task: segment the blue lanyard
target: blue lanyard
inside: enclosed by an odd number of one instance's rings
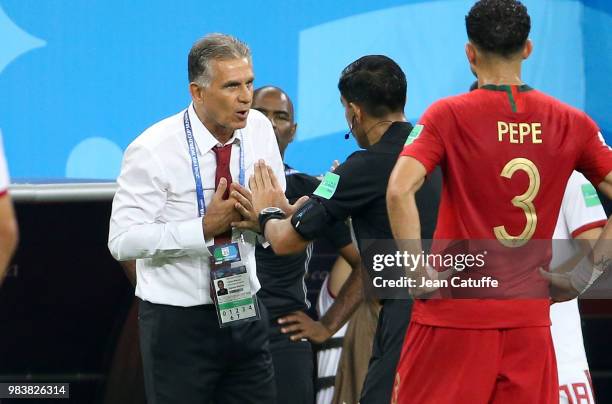
[[[206,206],[203,189],[199,162],[191,125],[187,109],[184,114],[184,125],[187,143],[191,160],[192,170],[196,187],[196,194],[198,206],[198,213],[199,217],[205,216],[206,210]],[[239,167],[239,182],[242,187],[245,183],[244,148],[242,133],[240,131],[240,143],[239,150],[240,148]]]

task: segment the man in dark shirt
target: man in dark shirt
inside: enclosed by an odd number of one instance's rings
[[[258,246],[256,250],[257,274],[262,286],[258,295],[270,313],[270,346],[275,372],[278,403],[314,403],[313,373],[314,369],[312,348],[309,341],[305,339],[291,340],[289,336],[281,332],[277,319],[289,314],[306,316],[305,312],[310,306],[304,279],[312,253],[313,247],[310,242],[305,250],[295,254],[279,256],[270,248]],[[286,148],[293,141],[297,126],[294,120],[293,106],[291,100],[281,89],[267,86],[254,91],[253,107],[268,117],[272,124],[283,160]],[[352,266],[355,273],[359,272],[360,261],[358,252],[352,243],[348,227],[342,222],[337,222],[322,234]],[[299,172],[285,163],[286,189],[285,196],[291,203],[295,203],[299,198],[312,193],[321,182],[316,178]],[[333,335],[332,330],[324,329],[324,334]],[[351,312],[346,312],[345,317],[349,316]]]
[[[284,218],[284,214],[270,207],[285,206],[281,189],[276,185],[275,180],[263,162],[258,163],[251,185],[254,211],[263,211],[259,216],[261,229],[275,251],[289,252],[303,249],[326,228],[338,221],[343,221],[350,217],[353,231],[364,262],[368,240],[376,239],[391,240],[392,235],[388,218],[385,198],[388,179],[399,154],[412,129],[412,125],[406,121],[403,111],[406,98],[406,78],[400,67],[386,56],[371,55],[358,59],[343,70],[339,83],[342,104],[345,109],[345,117],[360,147],[365,149],[354,153],[332,173],[328,173],[320,186],[303,206],[299,207],[291,217]],[[363,404],[389,402],[395,371],[411,310],[411,300],[385,299],[380,316],[372,356],[360,401]],[[422,238],[432,238],[436,220],[441,184],[441,175],[434,171],[416,196],[421,216]],[[289,318],[296,323],[284,327],[286,331],[308,336],[310,324],[307,319]],[[350,288],[350,279],[344,287]]]

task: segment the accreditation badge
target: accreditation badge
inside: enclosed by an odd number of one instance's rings
[[[211,293],[215,305],[220,327],[224,327],[248,321],[260,320],[260,316],[256,298],[251,289],[248,262],[243,259],[246,250],[243,241],[238,241],[225,244],[213,245],[210,259],[211,265]]]

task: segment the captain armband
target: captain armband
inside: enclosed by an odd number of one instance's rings
[[[319,237],[322,230],[328,225],[328,214],[325,208],[319,200],[315,198],[310,198],[307,202],[294,213],[291,219],[291,223],[294,229],[306,240],[312,240]]]

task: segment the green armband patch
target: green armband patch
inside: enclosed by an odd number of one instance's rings
[[[589,183],[581,186],[582,193],[585,203],[586,207],[591,207],[601,205],[601,202],[593,185]]]
[[[331,172],[327,172],[323,178],[321,182],[313,194],[326,199],[330,199],[334,194],[338,185],[340,178],[340,176],[336,174]]]
[[[413,128],[408,137],[404,145],[405,146],[409,145],[415,141],[418,137],[424,128],[424,126],[420,124],[416,124]]]

